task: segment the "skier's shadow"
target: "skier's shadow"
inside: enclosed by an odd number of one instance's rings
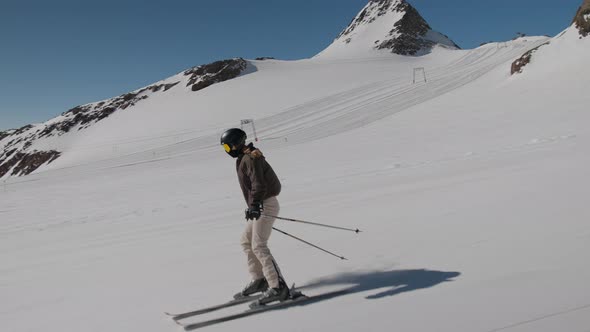
[[[377,299],[395,295],[406,292],[432,287],[445,282],[450,282],[461,274],[458,272],[451,272],[435,271],[423,269],[418,269],[414,270],[402,270],[367,272],[348,273],[326,278],[323,278],[297,288],[302,291],[329,286],[342,285],[353,285],[344,289],[321,294],[313,296],[311,300],[303,302],[301,305],[305,305],[338,297],[373,290],[379,290],[379,292],[366,296],[367,299]]]

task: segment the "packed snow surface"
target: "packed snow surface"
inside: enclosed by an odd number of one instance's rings
[[[82,133],[67,135],[51,144],[63,144],[63,157],[31,175],[0,181],[0,318],[2,331],[118,331],[176,331],[180,328],[162,314],[166,311],[181,312],[223,302],[249,281],[245,261],[239,245],[245,205],[238,186],[234,162],[217,143],[221,132],[245,119],[254,118],[260,147],[284,184],[280,199],[282,216],[363,230],[361,234],[279,221],[274,226],[348,258],[345,262],[275,232],[269,244],[288,282],[297,284],[310,296],[343,289],[348,291],[314,303],[254,316],[210,327],[209,331],[479,331],[587,331],[590,326],[590,205],[590,159],[588,66],[583,66],[590,53],[589,43],[568,32],[534,54],[536,58],[521,75],[509,76],[510,63],[528,50],[548,41],[544,38],[527,38],[509,42],[505,48],[492,43],[473,50],[437,50],[426,57],[388,57],[252,62],[257,71],[194,93],[179,90],[158,94],[126,112],[118,112]],[[427,82],[412,83],[413,67],[425,67]],[[242,310],[243,306],[189,320],[196,321]]]

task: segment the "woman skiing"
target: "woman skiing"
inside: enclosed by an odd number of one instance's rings
[[[220,141],[225,150],[231,157],[236,158],[236,167],[239,183],[248,207],[245,212],[247,223],[241,238],[241,245],[247,257],[248,268],[252,279],[241,292],[235,295],[236,298],[242,297],[261,292],[261,296],[258,300],[258,304],[265,304],[270,302],[286,300],[290,296],[289,289],[282,276],[279,268],[268,247],[268,242],[275,219],[271,216],[277,216],[280,208],[277,198],[281,190],[281,184],[276,174],[263,155],[252,143],[246,145],[247,134],[242,130],[237,128],[232,128],[223,133]]]

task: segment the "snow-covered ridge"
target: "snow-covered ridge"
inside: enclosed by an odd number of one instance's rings
[[[558,62],[566,61],[566,57],[576,56],[570,53],[577,48],[576,54],[584,50],[584,45],[588,44],[587,36],[590,34],[590,0],[584,0],[573,19],[571,26],[567,28],[558,35],[553,38],[552,42],[548,42],[540,46],[525,53],[513,62],[511,68],[511,75],[523,73],[524,69],[529,63],[533,62],[536,57],[546,54],[550,54],[555,57]],[[562,53],[558,51],[560,49],[569,49],[570,54]],[[557,45],[552,45],[552,43],[560,43]]]
[[[243,59],[235,58],[236,59],[223,60],[204,65],[196,66],[160,82],[116,97],[101,101],[77,106],[42,124],[28,125],[16,130],[0,132],[0,179],[6,175],[16,176],[29,174],[44,164],[54,161],[61,153],[57,149],[37,148],[33,145],[43,140],[86,129],[116,112],[132,108],[138,103],[158,93],[164,93],[174,88],[181,83],[192,91],[198,91],[217,83],[232,79],[242,74],[249,64]]]
[[[422,55],[430,52],[434,46],[439,45],[454,49],[460,48],[446,36],[432,29],[416,9],[404,0],[371,0],[356,16],[345,30],[341,32],[332,44],[318,55],[323,56],[343,55],[367,52],[369,50],[386,50],[392,53],[402,55]]]

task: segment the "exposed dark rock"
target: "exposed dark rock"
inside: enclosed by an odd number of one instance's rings
[[[24,133],[34,127],[31,125],[27,125],[18,129],[14,129],[2,132],[0,132],[0,141],[4,140],[5,139],[10,139],[12,136],[12,140],[8,141],[8,143],[4,144],[4,150],[5,150],[9,147],[19,143],[23,141],[23,138],[18,136]]]
[[[408,3],[402,0],[395,8],[396,11],[401,12],[406,12],[402,19],[397,22],[394,26],[396,27],[396,32],[405,35],[419,37],[417,36],[422,36],[428,32],[431,29],[427,22],[425,21],[415,8]]]
[[[32,128],[33,128],[33,125],[26,125],[16,130],[12,135],[19,135],[23,133]]]
[[[6,175],[15,165],[21,161],[24,155],[24,153],[17,153],[13,158],[9,159],[0,159],[0,178]]]
[[[516,73],[522,73],[525,66],[531,62],[533,54],[541,47],[549,44],[549,42],[547,42],[535,48],[530,50],[524,54],[518,59],[513,62],[511,66],[511,75],[514,75]]]
[[[522,73],[524,67],[529,63],[530,63],[532,56],[532,51],[528,51],[530,52],[527,52],[518,59],[513,62],[511,66],[511,75],[515,74],[516,73]]]
[[[128,93],[123,95],[122,96],[123,101],[128,101],[133,99],[133,98],[137,95],[132,93]]]
[[[12,134],[8,131],[3,131],[1,132],[0,133],[0,141],[7,137],[11,135]]]
[[[173,82],[175,83],[164,84],[164,91],[168,91],[171,88],[175,86],[181,82]]]
[[[191,91],[198,91],[217,83],[232,79],[240,75],[247,67],[247,62],[241,58],[237,58],[233,59],[218,61],[205,65],[194,67],[184,72],[184,76],[190,76],[187,86],[191,86]]]
[[[208,81],[201,81],[196,83],[191,86],[191,90],[194,91],[198,91],[210,86],[214,84],[214,82],[210,81],[206,80]]]
[[[415,8],[405,1],[401,1],[395,8],[396,11],[401,12],[405,12],[403,18],[394,24],[394,28],[390,33],[391,37],[399,33],[399,36],[383,42],[376,48],[380,49],[391,49],[393,53],[404,55],[416,55],[420,50],[432,48],[436,43],[433,41],[422,38],[432,29]],[[459,47],[455,44],[458,49]]]
[[[17,149],[13,149],[6,152],[6,157],[10,157],[13,153],[17,151]]]
[[[2,177],[8,173],[12,169],[11,175],[17,176],[28,175],[46,163],[50,163],[60,156],[60,152],[53,150],[49,151],[34,151],[30,153],[17,152],[12,158],[5,160],[0,159],[0,177]]]
[[[365,8],[362,12],[357,15],[349,24],[346,29],[341,32],[337,37],[337,39],[341,37],[345,36],[351,33],[358,26],[363,23],[364,19],[367,14],[367,8]],[[346,40],[346,43],[348,43],[352,40],[350,38]]]
[[[578,10],[574,18],[573,22],[579,30],[581,36],[586,37],[590,34],[590,0],[584,0],[582,4]]]
[[[527,36],[526,33],[518,32],[517,32],[515,37],[511,40],[516,40],[520,38],[523,38]]]
[[[273,57],[258,57],[254,59],[257,60],[262,61],[265,60],[271,60],[276,58]]]

